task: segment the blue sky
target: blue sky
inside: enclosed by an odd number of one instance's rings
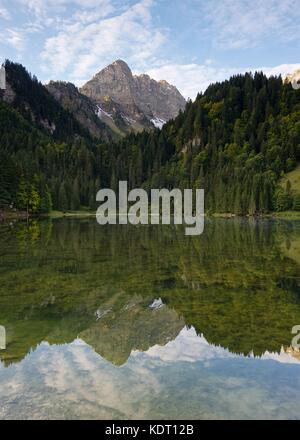
[[[165,79],[177,86],[186,97],[194,98],[197,92],[204,89],[212,82],[222,80],[235,73],[258,69],[263,70],[268,74],[286,74],[300,67],[300,0],[122,0],[0,0],[0,63],[6,58],[22,63],[43,82],[55,79],[70,81],[80,86],[102,68],[116,59],[124,59],[135,73],[148,73],[156,79]]]

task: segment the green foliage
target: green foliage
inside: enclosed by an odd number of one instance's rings
[[[261,73],[236,76],[223,83],[213,85],[208,88],[204,95],[199,95],[194,103],[188,102],[185,112],[181,112],[176,119],[168,122],[161,131],[128,136],[112,148],[109,167],[112,171],[113,182],[125,179],[129,181],[130,187],[141,185],[148,189],[155,187],[203,187],[206,192],[206,210],[212,212],[233,212],[237,214],[251,214],[266,213],[275,209],[282,210],[284,206],[292,207],[292,194],[276,193],[280,177],[295,167],[300,158],[300,92],[293,90],[291,86],[283,85],[281,78],[267,78]]]
[[[53,208],[52,198],[51,194],[47,185],[46,186],[42,191],[41,199],[40,204],[40,209],[39,209],[41,213],[46,214],[51,212]]]
[[[293,204],[293,199],[290,193],[280,188],[281,189],[278,189],[275,195],[275,207],[278,212],[286,211],[292,208]]]
[[[86,207],[95,208],[96,192],[100,189],[99,185],[117,189],[119,180],[127,180],[130,188],[143,187],[148,191],[152,188],[204,188],[206,193],[206,212],[232,212],[251,215],[292,208],[293,202],[294,180],[291,180],[291,188],[278,188],[281,177],[292,170],[300,160],[300,91],[282,83],[282,78],[267,78],[261,73],[234,76],[230,80],[210,86],[204,94],[199,94],[195,102],[188,102],[186,110],[170,121],[160,130],[131,134],[117,142],[111,144],[97,143],[67,114],[36,79],[31,77],[22,66],[7,63],[9,79],[19,94],[12,106],[0,101],[0,151],[8,168],[0,164],[0,207],[15,204],[24,207],[24,189],[20,180],[23,175],[29,186],[33,185],[40,200],[39,207],[36,202],[28,205],[30,209],[48,212],[49,208],[65,210]],[[58,128],[53,136],[37,123],[41,119],[54,121]],[[35,115],[35,123],[26,110],[26,101]]]
[[[5,154],[0,151],[0,207],[9,207],[13,205],[15,199],[15,195],[17,183],[15,166],[12,161],[7,154]]]
[[[39,211],[41,200],[39,193],[34,184],[29,182],[23,177],[21,177],[19,183],[16,195],[16,207],[21,210],[26,210],[27,212],[31,212],[35,213]]]
[[[5,64],[7,80],[13,89],[15,93],[14,107],[30,122],[34,122],[41,129],[49,133],[49,131],[46,127],[54,124],[55,128],[53,135],[55,139],[70,141],[74,137],[74,133],[88,138],[89,134],[77,121],[72,114],[63,109],[61,106],[42,84],[38,81],[36,77],[29,74],[23,66],[19,64],[11,62],[7,60]]]
[[[294,197],[293,204],[293,210],[296,211],[300,211],[300,194],[296,194]]]
[[[186,237],[183,241],[184,229],[172,226],[137,228],[126,227],[99,228],[94,220],[69,220],[17,223],[12,229],[0,224],[1,272],[0,295],[0,323],[13,331],[6,350],[0,352],[1,359],[9,363],[19,361],[44,340],[54,344],[65,344],[79,337],[89,343],[105,358],[125,362],[133,348],[147,350],[151,345],[160,343],[159,336],[167,337],[186,326],[192,326],[212,344],[226,348],[232,352],[249,356],[250,351],[259,357],[267,351],[281,353],[282,346],[289,347],[291,342],[291,330],[295,322],[300,322],[299,281],[300,248],[299,223],[273,222],[261,223],[253,219],[227,221],[220,219],[207,222],[206,233],[198,237]],[[165,305],[158,313],[163,313],[160,321],[148,306],[158,294]],[[96,323],[94,311],[100,308],[112,311]],[[90,328],[93,339],[85,340]],[[144,254],[147,250],[147,259],[136,257]]]
[[[58,202],[58,208],[62,211],[67,211],[69,206],[68,200],[65,183],[63,182],[62,182],[59,189]]]

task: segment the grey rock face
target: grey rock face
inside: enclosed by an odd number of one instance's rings
[[[180,109],[184,109],[186,102],[185,100],[176,88],[165,81],[158,82],[152,79],[147,75],[133,76],[131,71],[127,64],[121,60],[117,60],[98,73],[80,89],[81,93],[87,96],[100,106],[109,101],[115,102],[122,110],[124,117],[140,123],[144,126],[145,117],[149,121],[153,119],[158,119],[166,121],[177,116]]]
[[[14,102],[16,95],[10,84],[6,81],[6,86],[5,90],[1,90],[3,98],[2,99],[9,104],[11,104]]]
[[[158,82],[152,79],[147,75],[134,76],[135,89],[134,93],[137,104],[148,117],[154,116],[153,117],[167,121],[177,116],[180,109],[182,110],[185,108],[186,102],[175,86],[170,85],[168,82],[163,80]]]
[[[300,69],[298,69],[292,73],[288,75],[284,78],[284,83],[286,84],[291,83],[294,89],[300,89]]]
[[[131,91],[134,89],[134,83],[132,74],[126,63],[122,61],[117,61],[110,65],[97,74],[80,89],[80,92],[92,99],[99,104],[101,104],[109,99],[114,101],[117,104],[122,105],[123,109],[126,114],[132,113],[132,117],[136,105]]]
[[[109,140],[111,136],[108,128],[96,115],[94,103],[88,98],[80,93],[78,89],[73,84],[64,82],[56,82],[52,81],[46,86],[47,89],[62,106],[66,110],[72,113],[81,125],[87,129],[93,137]]]

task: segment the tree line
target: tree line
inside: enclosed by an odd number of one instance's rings
[[[157,129],[136,134],[132,133],[119,141],[108,143],[93,139],[87,134],[86,130],[56,103],[45,88],[21,66],[9,62],[7,66],[8,76],[14,90],[18,92],[16,101],[11,105],[0,100],[0,207],[12,207],[33,212],[48,212],[54,209],[65,211],[86,208],[95,209],[97,190],[108,187],[117,190],[119,180],[128,180],[129,188],[142,187],[148,191],[152,188],[204,188],[206,192],[206,212],[231,212],[239,215],[265,213],[276,210],[300,209],[300,197],[288,181],[285,188],[278,184],[281,178],[296,167],[300,160],[300,91],[282,82],[280,77],[267,78],[263,73],[237,75],[226,81],[212,85],[193,102],[188,102],[185,111],[181,111],[177,118],[168,122],[161,130]],[[38,121],[52,120],[58,128],[53,134]]]

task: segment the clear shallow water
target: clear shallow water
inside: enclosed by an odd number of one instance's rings
[[[300,324],[300,224],[296,222],[229,220],[207,221],[204,235],[200,237],[185,237],[183,229],[174,227],[99,227],[94,220],[68,220],[0,226],[0,325],[4,326],[7,334],[6,350],[0,350],[0,418],[65,418],[128,419],[132,418],[185,419],[238,418],[300,419],[300,354],[291,350],[292,327]]]

